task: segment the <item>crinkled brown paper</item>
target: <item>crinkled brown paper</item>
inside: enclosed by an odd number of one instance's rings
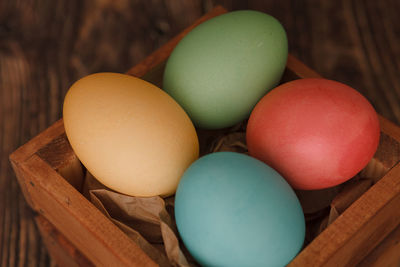
[[[157,196],[145,198],[129,196],[112,191],[101,184],[87,172],[83,194],[101,211],[136,243],[157,263],[161,266],[198,266],[184,247],[179,238],[174,219],[174,197],[162,198]],[[364,193],[375,182],[373,178],[367,179],[358,176],[341,185],[323,190],[307,191],[295,190],[303,207],[307,227],[305,245],[310,242],[339,216],[348,207]],[[242,153],[247,153],[247,147],[245,143],[245,122],[226,130],[212,131],[199,131],[200,149],[201,155],[219,151],[232,151]]]

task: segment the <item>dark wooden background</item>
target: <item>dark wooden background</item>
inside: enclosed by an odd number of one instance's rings
[[[80,77],[94,72],[105,71],[124,72],[218,3],[229,10],[244,9],[254,9],[266,12],[278,18],[287,30],[291,53],[326,77],[349,84],[364,94],[372,103],[378,112],[396,123],[400,123],[400,0],[345,0],[329,1],[307,0],[232,1],[206,0],[120,0],[116,1],[110,0],[0,0],[0,266],[47,266],[52,265],[33,222],[33,214],[26,205],[8,161],[10,153],[61,117],[63,98],[69,86]]]

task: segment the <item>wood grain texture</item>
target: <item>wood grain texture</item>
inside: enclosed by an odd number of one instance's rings
[[[72,187],[53,169],[42,159],[38,155],[34,154],[20,166],[21,171],[29,178],[25,181],[29,196],[35,204],[35,210],[46,217],[61,233],[75,233],[72,235],[68,235],[68,239],[81,251],[86,251],[85,256],[97,266],[129,266],[133,261],[139,266],[157,266],[129,237],[119,230],[117,226],[110,221],[106,219],[102,213]],[[80,216],[85,213],[87,216]]]
[[[77,267],[81,266],[90,267],[94,266],[88,259],[76,250],[68,240],[46,219],[41,215],[35,216],[35,220],[47,249],[52,258],[56,262],[58,267]]]
[[[380,266],[389,267],[399,267],[400,257],[400,227],[398,227],[387,237],[381,242],[381,244],[362,261],[358,265],[358,267],[382,267]]]
[[[348,0],[330,1],[304,0],[239,1],[217,0],[136,1],[122,0],[115,1],[109,0],[68,1],[32,0],[21,1],[2,0],[0,6],[0,266],[47,266],[52,265],[34,223],[32,213],[25,203],[8,160],[8,155],[18,147],[49,126],[61,117],[61,108],[64,95],[71,83],[86,74],[102,71],[124,72],[147,56],[215,5],[221,4],[230,10],[250,8],[270,13],[281,21],[288,33],[290,52],[325,77],[344,82],[356,88],[370,100],[381,115],[396,123],[400,123],[400,45],[400,25],[397,21],[400,2],[395,0],[367,1]]]

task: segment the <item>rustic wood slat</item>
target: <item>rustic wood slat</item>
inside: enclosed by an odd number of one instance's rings
[[[364,260],[359,263],[358,267],[379,267],[383,266],[388,267],[398,267],[400,260],[400,225],[387,237],[383,240],[379,246],[367,256]]]
[[[91,262],[74,247],[54,226],[42,215],[38,215],[35,219],[37,225],[48,250],[52,257],[57,263],[57,266],[62,267],[72,267],[85,266],[90,267],[95,265]]]
[[[44,214],[55,227],[62,233],[69,233],[69,237],[78,249],[87,253],[85,256],[97,266],[129,266],[131,262],[135,262],[139,265],[144,266],[156,266],[145,253],[138,248],[136,244],[132,241],[87,200],[71,186],[54,170],[49,165],[36,155],[32,155],[20,168],[29,178],[28,192],[33,202],[37,203],[39,213]],[[83,214],[87,214],[87,216],[80,217]]]

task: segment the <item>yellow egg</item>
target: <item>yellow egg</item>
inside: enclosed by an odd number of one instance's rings
[[[193,124],[183,109],[167,94],[157,87],[141,79],[122,74],[112,73],[99,73],[87,76],[74,83],[67,93],[64,101],[63,112],[64,123],[67,136],[74,151],[86,168],[102,183],[113,190],[132,196],[153,196],[158,195],[165,196],[174,194],[180,179],[184,171],[192,162],[198,158],[199,146],[197,135]]]

